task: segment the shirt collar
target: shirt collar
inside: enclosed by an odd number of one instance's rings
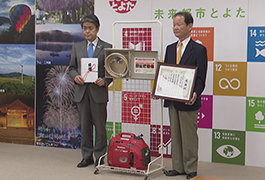
[[[91,43],[93,43],[93,47],[95,47],[97,45],[98,41],[98,37]],[[87,40],[87,45],[88,47],[91,42]]]
[[[191,38],[190,35],[189,37],[182,41],[182,47],[186,47]],[[179,40],[179,42],[180,42],[180,41]]]

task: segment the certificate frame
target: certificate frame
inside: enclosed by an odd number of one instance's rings
[[[197,67],[195,66],[191,66],[175,64],[164,63],[158,62],[155,78],[154,83],[152,94],[153,97],[170,100],[175,101],[184,102],[188,102],[191,100],[193,92],[195,81],[195,80],[197,73]]]

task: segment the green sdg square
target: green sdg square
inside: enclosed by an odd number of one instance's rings
[[[265,110],[265,98],[257,97],[247,97],[246,100],[246,131],[263,132],[265,132]]]
[[[244,165],[245,163],[245,133],[246,132],[242,131],[220,130],[214,129],[212,134],[213,138],[212,143],[212,162],[214,162],[230,164]]]
[[[106,125],[107,136],[108,144],[109,145],[110,140],[113,136],[114,138],[113,133],[113,122],[107,122]],[[120,122],[116,122],[115,125],[115,137],[119,132],[120,134],[121,130],[122,124]]]

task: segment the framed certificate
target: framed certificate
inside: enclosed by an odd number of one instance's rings
[[[152,94],[152,96],[159,98],[166,99],[174,101],[186,102],[190,101],[191,97],[192,97],[195,80],[195,79],[197,72],[197,67],[195,66],[191,66],[179,65],[175,64],[161,63],[159,62],[157,67],[154,84]]]
[[[83,78],[85,82],[85,83],[94,82],[95,82],[95,81],[98,77],[98,58],[81,58],[81,75]]]

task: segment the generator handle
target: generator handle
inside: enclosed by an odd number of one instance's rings
[[[122,132],[118,134],[117,137],[122,138],[130,138],[128,139],[136,137],[136,135],[132,133],[126,132]]]

